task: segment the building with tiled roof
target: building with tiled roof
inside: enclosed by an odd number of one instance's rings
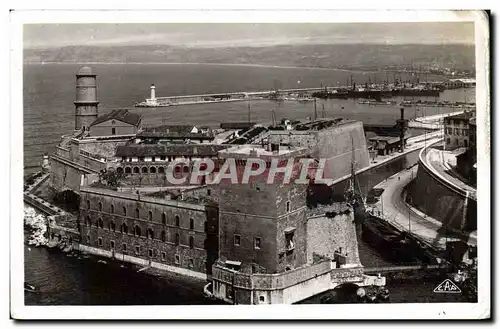
[[[141,126],[142,116],[136,113],[132,113],[125,109],[119,109],[98,117],[94,122],[92,122],[89,128],[90,132],[90,136],[102,136],[125,135],[132,135],[137,133]]]

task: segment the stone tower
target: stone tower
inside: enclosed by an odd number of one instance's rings
[[[256,146],[242,146],[220,151],[219,156],[224,160],[235,159],[239,177],[248,160],[252,158],[260,158],[266,162],[267,168],[261,176],[251,183],[245,184],[219,184],[219,223],[220,227],[219,254],[221,261],[227,261],[238,265],[238,270],[248,273],[279,273],[299,267],[307,263],[306,244],[306,184],[287,184],[275,179],[270,185],[267,181],[269,165],[274,158],[284,161],[301,158],[309,151],[305,148],[299,149],[278,149],[270,150]]]
[[[91,68],[85,66],[80,69],[76,75],[76,100],[74,101],[75,107],[75,130],[89,130],[90,124],[96,120],[98,116],[98,108],[97,93],[96,74],[93,73]]]

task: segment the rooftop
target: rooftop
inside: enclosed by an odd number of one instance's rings
[[[90,126],[92,126],[111,120],[116,120],[133,125],[138,126],[142,118],[142,116],[138,114],[132,113],[131,113],[126,109],[118,109],[120,110],[115,110],[107,114],[101,116],[96,119]]]
[[[224,122],[220,124],[220,127],[223,129],[248,129],[252,127],[257,123],[254,122]]]
[[[295,130],[321,130],[326,129],[332,127],[338,126],[343,124],[348,123],[354,122],[354,120],[348,120],[341,118],[336,118],[332,119],[320,119],[305,123],[297,124],[295,128]]]
[[[216,156],[219,151],[228,147],[227,145],[211,144],[175,144],[171,145],[157,144],[132,144],[130,145],[118,146],[116,150],[116,157],[134,157],[157,156]]]
[[[303,154],[307,153],[307,148],[297,147],[292,147],[284,146],[277,144],[264,146],[258,145],[241,145],[222,150],[219,152],[220,154],[231,155],[253,156],[256,157],[277,157],[291,155]],[[273,147],[276,149],[273,152]]]
[[[446,117],[446,119],[453,119],[464,120],[468,120],[474,117],[475,115],[475,111],[463,111],[465,112],[455,115]]]

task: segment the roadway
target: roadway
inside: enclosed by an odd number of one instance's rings
[[[464,236],[461,232],[454,232],[449,229],[446,235],[442,229],[442,224],[437,220],[408,205],[404,199],[404,188],[417,175],[418,166],[414,166],[413,168],[404,170],[390,177],[374,187],[384,189],[379,201],[372,207],[375,214],[383,214],[383,218],[398,228],[404,231],[409,231],[428,243],[438,248],[445,248],[446,241],[459,240],[467,240],[470,245],[477,245],[476,234],[472,233],[469,237]]]
[[[448,182],[456,188],[462,190],[465,195],[467,193],[470,198],[477,200],[477,190],[460,179],[453,175],[450,175],[450,166],[446,164],[446,159],[450,152],[441,150],[437,148],[438,144],[434,144],[432,147],[428,147],[424,153],[423,159],[429,168],[442,179]]]

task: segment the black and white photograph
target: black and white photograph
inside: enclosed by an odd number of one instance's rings
[[[192,319],[196,318],[447,319],[489,319],[491,278],[489,17],[486,11],[380,12],[284,12],[276,17],[253,13],[144,11],[131,14],[111,13],[12,10],[11,105],[11,128],[11,316],[15,319]],[[70,307],[62,313],[51,306]]]

